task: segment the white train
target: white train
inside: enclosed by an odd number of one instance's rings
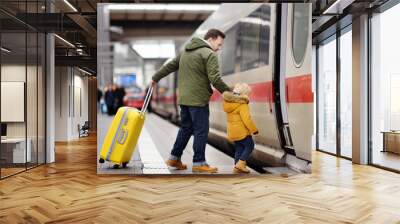
[[[260,134],[254,138],[256,146],[252,156],[252,161],[263,166],[280,166],[287,165],[292,168],[305,172],[310,172],[311,154],[312,148],[314,101],[313,96],[311,72],[311,4],[299,3],[275,4],[259,3],[261,4],[238,3],[233,4],[224,4],[203,23],[192,36],[203,36],[209,28],[218,28],[226,34],[225,42],[219,55],[220,69],[223,80],[229,85],[233,85],[238,82],[247,82],[252,88],[250,103],[252,117],[257,125]],[[153,97],[152,110],[175,121],[179,120],[179,108],[176,102],[177,89],[176,74],[167,77],[160,81]],[[226,116],[223,111],[221,94],[215,90],[210,102],[210,141],[219,145],[230,153],[226,138]]]

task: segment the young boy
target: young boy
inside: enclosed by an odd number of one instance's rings
[[[245,83],[239,83],[235,85],[233,92],[224,92],[223,95],[224,102],[223,105],[224,110],[227,114],[227,133],[230,140],[234,141],[235,153],[235,165],[233,171],[235,173],[247,173],[251,172],[246,168],[246,162],[254,148],[254,142],[251,135],[259,134],[257,128],[251,118],[249,110],[249,95],[252,89]]]

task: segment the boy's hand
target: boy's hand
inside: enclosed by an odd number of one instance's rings
[[[254,135],[258,135],[260,133],[257,131],[252,134]]]

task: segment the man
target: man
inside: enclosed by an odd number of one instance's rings
[[[178,86],[179,90],[178,103],[180,106],[181,125],[167,165],[182,170],[187,169],[187,166],[181,162],[181,157],[186,146],[192,134],[194,135],[193,151],[194,151],[192,172],[200,172],[213,173],[217,172],[217,168],[209,166],[206,162],[205,153],[209,129],[209,99],[213,92],[210,83],[221,93],[225,91],[230,91],[229,87],[223,82],[220,76],[218,60],[216,53],[221,47],[225,37],[224,33],[216,29],[210,29],[203,38],[194,37],[185,47],[185,50],[164,66],[152,77],[154,86],[159,80],[173,72],[178,71]]]
[[[98,88],[97,97],[97,102],[100,103],[100,101],[103,95],[102,91]]]
[[[113,92],[113,88],[111,84],[110,85],[109,84],[105,90],[105,95],[104,97],[105,103],[107,107],[107,112],[109,116],[110,116],[114,114],[114,105],[115,97]]]
[[[118,86],[115,91],[115,96],[116,100],[115,105],[117,111],[120,107],[124,106],[124,102],[123,102],[126,92],[125,93],[125,88],[121,87],[123,86]]]

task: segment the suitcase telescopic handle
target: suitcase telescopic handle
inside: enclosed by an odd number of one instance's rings
[[[144,114],[146,111],[149,103],[150,103],[153,90],[153,85],[150,84],[149,89],[146,94],[146,95],[143,106],[140,112],[142,114]]]

